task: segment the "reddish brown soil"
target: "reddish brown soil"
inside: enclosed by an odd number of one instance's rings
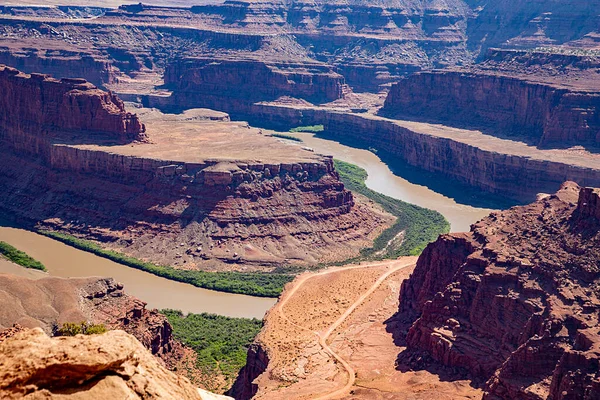
[[[394,343],[391,333],[386,332],[385,322],[395,313],[400,282],[411,272],[415,258],[406,258],[401,260],[328,270],[320,273],[302,275],[287,287],[279,303],[267,316],[265,327],[257,339],[257,344],[268,356],[267,370],[255,382],[258,386],[257,399],[304,399],[353,398],[426,399],[435,394],[445,399],[473,399],[482,394],[470,387],[466,381],[442,382],[439,377],[429,373],[400,372],[395,365],[395,355],[398,349]]]

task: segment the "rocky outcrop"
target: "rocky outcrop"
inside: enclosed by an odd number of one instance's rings
[[[136,116],[123,111],[123,103],[110,93],[103,92],[88,84],[70,80],[55,81],[44,76],[19,74],[16,70],[4,69],[7,91],[0,117],[4,125],[0,178],[3,188],[14,188],[0,193],[0,212],[27,224],[63,231],[108,243],[111,247],[162,265],[216,270],[231,264],[247,263],[258,268],[272,268],[286,262],[304,264],[350,258],[366,245],[388,220],[364,206],[357,206],[351,192],[345,189],[334,168],[332,159],[286,145],[244,125],[227,125],[227,121],[189,120],[184,113],[178,118],[170,116],[154,132],[156,142],[117,146],[113,143],[98,143],[97,137],[142,138],[141,131],[144,127]],[[212,133],[218,149],[203,155],[202,139],[188,129],[197,129],[205,138]],[[25,109],[24,101],[40,86],[49,92],[37,98],[38,107]],[[165,140],[165,128],[176,132],[174,138]],[[205,147],[215,146],[209,139]],[[55,93],[54,87],[64,91]],[[264,154],[256,153],[258,147]]]
[[[248,349],[246,360],[246,364],[240,371],[234,384],[227,394],[233,397],[237,400],[246,399],[250,399],[255,396],[258,390],[258,385],[253,381],[266,371],[269,363],[269,358],[267,352],[261,343],[255,342]]]
[[[28,75],[21,73],[16,69],[0,66],[0,88],[4,94],[0,102],[0,138],[18,150],[47,156],[50,146],[50,140],[57,137],[74,137],[81,141],[96,141],[100,140],[124,142],[143,139],[144,127],[135,115],[125,111],[122,101],[112,94],[101,90],[81,79],[67,79],[57,80],[45,75],[37,74]]]
[[[27,328],[41,327],[48,335],[54,334],[57,327],[67,322],[78,323],[84,321],[104,325],[110,329],[121,329],[135,336],[144,346],[170,366],[177,360],[181,352],[181,344],[175,341],[172,335],[172,328],[166,317],[155,310],[146,310],[145,303],[126,294],[123,290],[123,285],[110,278],[63,279],[51,277],[35,280],[9,275],[0,275],[0,285],[5,306],[0,314],[0,329],[10,327],[17,324]]]
[[[55,77],[76,78],[82,78],[98,86],[115,83],[120,72],[109,60],[98,55],[85,52],[80,49],[39,49],[35,48],[36,43],[19,43],[18,47],[10,43],[10,45],[0,46],[0,63],[17,69],[26,73],[42,73],[51,75]]]
[[[567,152],[563,154],[544,151],[499,139],[479,132],[428,124],[394,120],[366,114],[356,114],[311,107],[289,107],[277,105],[256,105],[252,107],[255,123],[286,129],[295,126],[323,124],[326,137],[367,148],[377,149],[378,153],[393,163],[415,167],[428,172],[433,172],[454,180],[461,185],[494,194],[499,198],[527,202],[535,199],[539,192],[550,193],[556,191],[564,181],[570,180],[586,186],[600,186],[600,170],[595,155],[582,155],[578,158]],[[448,190],[447,185],[440,185],[440,191]],[[436,184],[429,179],[427,184]]]
[[[270,63],[254,60],[187,59],[168,65],[165,74],[165,83],[174,89],[174,104],[183,107],[202,107],[223,110],[228,112],[235,111],[229,104],[236,99],[249,104],[262,101],[271,101],[283,96],[290,96],[318,103],[333,101],[343,97],[344,91],[344,80],[342,76],[332,71],[330,67],[320,64]]]
[[[350,242],[366,240],[363,229],[376,229],[381,220],[355,206],[354,198],[339,180],[331,159],[325,159],[321,162],[257,164],[208,162],[204,164],[173,162],[82,150],[67,146],[53,146],[50,158],[50,168],[8,152],[3,153],[1,181],[16,190],[0,195],[1,208],[28,221],[53,229],[63,230],[122,246],[135,255],[152,258],[155,262],[179,266],[184,264],[213,267],[231,262],[262,265],[277,264],[286,259],[302,262],[332,257],[332,250],[341,258],[351,255]],[[282,243],[307,250],[303,253],[280,247]],[[33,206],[25,210],[17,207],[24,202]],[[331,243],[323,234],[336,240]]]
[[[487,379],[485,399],[566,399],[575,398],[590,399],[599,397],[600,327],[600,304],[596,295],[599,289],[600,275],[597,264],[600,258],[599,247],[598,190],[579,188],[575,183],[567,183],[554,195],[545,197],[530,205],[492,214],[473,226],[469,234],[449,235],[430,245],[422,255],[411,278],[402,285],[399,316],[413,322],[406,337],[409,352],[422,351],[438,362],[453,368],[464,368],[477,377]]]
[[[523,139],[540,147],[578,145],[597,145],[600,141],[600,88],[597,84],[599,77],[595,68],[599,63],[599,58],[561,54],[491,51],[488,61],[476,67],[458,70],[443,70],[418,73],[393,85],[382,111],[384,115],[397,118],[434,121],[450,125],[481,127],[490,133]]]
[[[187,399],[209,400],[227,398],[202,391],[193,386],[190,381],[169,371],[159,364],[135,338],[122,331],[111,331],[101,335],[50,338],[38,328],[18,333],[0,344],[0,397],[7,399],[68,398]]]

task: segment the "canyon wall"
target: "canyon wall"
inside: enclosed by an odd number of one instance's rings
[[[345,259],[357,254],[360,248],[367,246],[386,219],[355,203],[352,193],[344,188],[330,158],[309,153],[298,148],[298,157],[270,162],[268,154],[258,159],[253,152],[248,160],[228,157],[227,149],[221,159],[196,157],[197,161],[127,155],[129,147],[103,146],[100,139],[129,140],[142,138],[143,126],[135,115],[125,112],[121,100],[82,81],[70,79],[54,80],[42,75],[26,75],[5,67],[0,73],[0,85],[6,92],[0,117],[4,147],[1,161],[0,181],[7,190],[0,193],[0,211],[22,223],[64,231],[103,242],[114,249],[161,264],[179,267],[217,269],[233,264],[248,264],[256,268],[273,268],[284,263],[317,263],[323,260]],[[162,145],[137,142],[151,152],[160,150]],[[269,146],[279,144],[278,140],[261,137]]]
[[[50,140],[57,137],[75,137],[80,141],[110,141],[125,142],[143,139],[144,127],[135,115],[125,111],[123,103],[115,96],[108,92],[101,91],[84,80],[78,79],[53,79],[46,75],[36,74],[28,75],[21,73],[16,69],[0,66],[0,87],[4,95],[0,101],[0,137],[17,150],[47,155],[50,147]]]
[[[208,59],[187,59],[169,65],[165,72],[165,84],[174,90],[174,103],[184,108],[197,107],[214,108],[234,112],[235,107],[226,106],[235,99],[250,104],[262,101],[271,101],[283,96],[299,98],[318,103],[333,101],[342,98],[345,90],[343,77],[324,65],[314,64],[274,63],[266,63],[259,61],[247,61]]]
[[[516,138],[522,138],[541,147],[581,144],[597,145],[600,141],[600,92],[580,91],[518,78],[493,74],[483,74],[455,71],[434,71],[418,73],[393,85],[382,111],[383,115],[404,119],[428,120],[453,125],[483,127],[486,131]]]
[[[598,267],[599,189],[581,188],[573,183],[565,183],[555,195],[545,197],[530,205],[495,213],[475,224],[469,234],[448,235],[429,245],[419,260],[414,272],[401,288],[399,318],[413,322],[406,336],[409,350],[400,356],[407,360],[424,359],[410,354],[426,354],[437,362],[487,380],[485,399],[592,399],[600,396],[599,356],[600,344],[598,338],[600,303],[596,295],[600,279]]]
[[[64,49],[46,50],[41,50],[34,48],[14,48],[11,46],[0,46],[0,64],[7,65],[26,73],[42,73],[51,75],[55,77],[78,78],[82,78],[98,86],[106,84],[115,83],[120,72],[110,61],[100,58],[88,53]]]
[[[551,154],[533,158],[521,149],[511,154],[504,141],[496,146],[479,147],[480,136],[474,137],[467,131],[459,131],[439,126],[387,119],[366,114],[355,114],[308,107],[290,107],[271,105],[254,105],[252,109],[253,122],[265,126],[286,129],[297,126],[324,124],[324,136],[338,141],[375,149],[392,164],[396,161],[424,171],[431,172],[450,178],[463,185],[517,201],[531,201],[539,192],[550,193],[556,191],[564,181],[571,180],[587,186],[600,186],[600,174],[597,167],[569,163],[568,159],[561,160]]]

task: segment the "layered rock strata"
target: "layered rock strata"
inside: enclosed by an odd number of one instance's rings
[[[352,193],[344,188],[330,158],[284,144],[242,124],[229,123],[220,113],[215,119],[185,113],[175,119],[159,115],[153,122],[147,143],[142,143],[144,127],[135,115],[125,112],[119,99],[82,81],[66,80],[57,81],[42,75],[26,75],[5,67],[0,73],[0,84],[5,90],[0,117],[3,145],[0,176],[3,187],[13,188],[0,193],[0,209],[6,214],[31,224],[82,235],[86,238],[109,242],[111,247],[157,263],[184,267],[217,269],[231,263],[247,263],[267,268],[283,263],[311,263],[343,259],[357,255],[390,220],[365,206],[356,205]],[[133,144],[106,146],[106,139],[121,140],[139,139]]]
[[[405,339],[410,350],[424,352],[438,362],[453,368],[465,369],[475,376],[487,379],[485,399],[569,399],[573,398],[592,399],[600,396],[600,343],[598,334],[600,311],[598,296],[600,280],[598,245],[600,190],[581,187],[567,182],[555,195],[545,197],[530,205],[492,214],[473,226],[470,233],[444,236],[427,247],[410,279],[404,282],[401,290],[399,317],[413,322]]]
[[[82,79],[66,79],[56,80],[46,75],[36,74],[28,75],[10,67],[0,66],[0,88],[4,94],[0,102],[0,138],[17,150],[48,156],[51,140],[57,137],[68,138],[76,135],[80,140],[128,142],[143,139],[144,126],[140,122],[136,115],[126,112],[122,101],[109,92],[104,92]],[[80,132],[86,132],[83,138]]]
[[[571,180],[587,186],[600,186],[600,160],[597,155],[579,150],[557,150],[539,149],[533,146],[503,139],[474,130],[460,129],[434,124],[389,119],[364,113],[359,114],[327,108],[270,104],[256,104],[251,107],[252,123],[284,130],[297,126],[324,124],[324,136],[341,142],[374,149],[393,164],[398,163],[403,166],[415,167],[422,172],[432,172],[454,180],[458,184],[492,194],[509,201],[528,202],[534,200],[539,192],[551,193],[557,190],[564,181]],[[449,188],[444,184],[439,187],[441,192]],[[429,180],[427,184],[435,184],[438,180]]]
[[[563,147],[571,145],[591,145],[595,147],[600,143],[600,95],[599,76],[595,70],[600,61],[597,57],[557,54],[491,51],[489,59],[484,63],[475,67],[455,70],[442,70],[418,73],[393,85],[382,111],[384,115],[398,118],[434,121],[450,125],[481,127],[491,133],[521,139],[541,147]]]
[[[232,98],[250,104],[262,101],[271,101],[283,96],[291,96],[317,103],[329,102],[342,98],[346,89],[343,77],[324,65],[315,64],[267,63],[256,60],[187,59],[169,65],[165,72],[165,84],[174,89],[174,103],[181,106],[210,108],[231,112],[236,110],[230,104]]]
[[[196,388],[185,378],[174,374],[160,365],[134,337],[122,331],[112,331],[99,335],[53,338],[48,337],[40,328],[20,332],[0,344],[0,397],[7,399],[121,398],[134,399],[186,399],[209,400],[225,399],[228,397],[215,395]]]
[[[182,345],[175,341],[172,335],[172,328],[166,317],[155,310],[146,310],[145,303],[126,294],[123,289],[123,285],[109,278],[94,278],[66,279],[50,277],[35,280],[9,275],[0,275],[0,286],[4,305],[0,317],[0,329],[8,328],[16,324],[26,328],[42,328],[48,335],[53,335],[56,329],[68,322],[77,323],[84,321],[104,325],[110,329],[121,329],[135,336],[150,352],[163,360],[168,366],[172,366],[181,357]]]

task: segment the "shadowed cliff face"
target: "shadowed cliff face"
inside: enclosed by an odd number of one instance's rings
[[[470,234],[445,236],[429,246],[421,257],[411,278],[403,283],[399,316],[406,321],[414,321],[406,337],[409,349],[400,359],[411,359],[410,355],[421,350],[445,366],[465,369],[475,376],[487,379],[485,399],[509,399],[516,398],[539,399],[596,398],[600,393],[598,369],[600,357],[599,328],[600,307],[599,234],[598,190],[582,189],[572,183],[566,183],[556,195],[546,197],[532,204],[493,214],[473,226]]]
[[[600,85],[600,75],[596,72],[600,61],[597,55],[577,55],[573,50],[557,50],[547,52],[541,51],[533,52],[493,50],[488,53],[488,58],[482,63],[471,67],[418,73],[393,85],[381,112],[385,115],[400,118],[433,121],[451,125],[479,128],[491,134],[523,141],[539,147],[563,148],[575,145],[582,145],[597,149],[600,144]]]

